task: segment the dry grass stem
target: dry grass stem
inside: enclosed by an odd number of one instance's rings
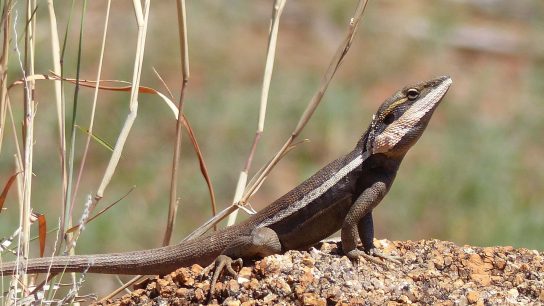
[[[94,215],[89,217],[84,223],[87,224],[94,220],[124,199],[135,189],[134,185],[131,189],[118,199],[99,211]],[[66,233],[72,233],[78,231],[85,224],[81,223],[79,223],[66,230]]]
[[[248,188],[244,196],[241,200],[242,204],[246,202],[254,193],[272,169],[279,161],[287,150],[298,136],[309,120],[319,105],[327,88],[350,48],[359,23],[367,3],[367,0],[359,0],[354,16],[350,21],[347,33],[344,39],[340,45],[322,79],[318,90],[314,95],[307,106],[291,136],[287,140],[282,147],[255,181],[253,185]]]
[[[188,45],[187,38],[187,29],[186,20],[187,22],[186,13],[185,0],[176,0],[177,9],[178,23],[180,50],[181,54],[182,72],[183,81],[188,80],[190,76],[189,63]]]
[[[68,184],[68,178],[66,158],[66,140],[65,101],[62,94],[63,87],[61,80],[54,82],[55,99],[57,111],[57,119],[59,131],[60,170],[61,180],[61,192],[63,201],[61,204],[61,211],[64,212],[67,205],[66,200]],[[53,1],[51,0],[47,0],[47,6],[49,15],[51,39],[51,50],[53,61],[53,71],[57,74],[61,75],[62,73],[60,43],[58,33],[58,27]],[[57,235],[56,239],[60,244],[61,239]],[[55,248],[61,246],[55,243]],[[49,274],[46,279],[46,281],[49,277]]]
[[[12,128],[16,150],[16,154],[14,154],[14,164],[17,172],[23,172],[23,168],[22,155],[20,149],[19,141],[15,127],[15,123],[10,103],[9,99],[8,97],[7,103],[8,107],[7,107],[12,125]],[[20,206],[22,206],[23,196],[23,188],[24,176],[19,175],[17,178],[17,190],[18,202]]]
[[[0,57],[0,154],[2,151],[3,136],[5,129],[5,123],[7,107],[7,80],[8,66],[10,33],[11,11],[11,1],[4,1],[4,5],[2,8],[2,17],[1,22],[3,29],[3,38],[2,53]]]
[[[18,137],[17,130],[15,123],[16,122],[14,118],[13,113],[10,102],[9,95],[6,100],[7,108],[10,119],[12,129],[13,137],[15,144],[14,143],[16,153],[14,154],[16,167],[19,167],[18,171],[21,171],[23,165],[22,162],[22,156],[20,142]],[[22,177],[18,175],[18,186],[22,188],[22,183],[23,181]],[[20,190],[20,199],[22,199],[22,189]]]
[[[162,84],[167,92],[168,95],[170,99],[172,99],[174,98],[173,94],[162,77],[155,68],[156,67],[152,67],[153,71],[155,75],[159,80]],[[177,115],[176,116],[177,118]]]
[[[27,80],[24,86],[24,119],[23,132],[24,136],[23,157],[23,201],[20,210],[20,222],[23,233],[19,236],[20,240],[18,245],[20,253],[24,259],[29,255],[30,229],[32,178],[33,161],[34,133],[35,103],[34,98],[35,82],[32,80]],[[33,0],[26,3],[26,15],[25,22],[27,26],[25,33],[24,66],[20,62],[24,79],[28,75],[34,74],[34,57],[35,35],[35,19],[33,13],[36,8],[36,4]],[[29,284],[27,274],[18,274],[21,284],[25,290]],[[20,255],[16,258],[20,261]]]
[[[88,131],[82,158],[81,159],[80,165],[71,201],[72,205],[71,204],[69,214],[71,215],[79,186],[82,176],[84,169],[87,156],[90,144],[91,136],[93,133],[94,121],[95,117],[98,94],[100,86],[100,81],[102,70],[104,54],[105,47],[108,29],[110,10],[111,4],[111,0],[108,0],[106,11],[106,14],[104,22],[104,28],[102,37],[101,48],[99,58],[97,73],[95,86],[93,94],[93,99]],[[74,235],[73,239],[76,240],[79,235],[79,231]]]
[[[269,31],[266,59],[261,93],[259,114],[257,130],[244,168],[241,172],[238,181],[233,202],[236,203],[240,201],[243,194],[240,190],[246,187],[248,175],[250,170],[256,148],[264,130],[264,124],[265,120],[271,80],[273,72],[277,41],[279,24],[280,18],[287,0],[275,0],[273,7]],[[229,217],[227,224],[227,226],[233,225],[236,221],[238,210],[235,210]]]
[[[306,109],[299,120],[298,124],[282,147],[268,163],[256,179],[251,179],[254,183],[248,187],[239,203],[234,203],[216,215],[190,234],[186,239],[190,239],[200,236],[228,215],[237,209],[237,205],[245,205],[249,199],[257,190],[260,187],[267,176],[273,168],[291,147],[293,142],[298,136],[309,120],[320,102],[332,78],[348,52],[367,3],[367,0],[360,0],[357,5],[354,15],[350,20],[347,33],[332,59],[321,81],[319,88],[310,101]]]
[[[68,176],[66,158],[66,137],[65,104],[62,94],[63,87],[62,82],[59,80],[54,82],[54,89],[57,112],[57,118],[59,133],[60,168],[61,181],[61,192],[63,201],[60,208],[64,212],[67,205],[66,201],[67,197],[68,180]],[[53,1],[49,0],[47,2],[47,7],[49,15],[51,39],[51,49],[53,64],[53,72],[62,75],[61,56],[60,45],[58,33],[58,27]],[[46,284],[48,279],[53,277],[48,274],[43,284]],[[55,238],[60,242],[59,235]],[[57,246],[57,241],[55,244],[55,249]],[[61,233],[60,228],[58,233]]]
[[[150,0],[146,0],[144,6],[143,11],[139,1],[134,0],[133,4],[137,19],[138,34],[132,81],[133,86],[131,92],[129,107],[129,113],[119,135],[113,152],[106,170],[96,194],[94,206],[103,198],[104,192],[112,178],[120,158],[127,138],[137,115],[138,105],[138,88],[140,81],[145,44],[146,34],[149,14]]]
[[[112,298],[123,291],[129,287],[133,284],[139,281],[145,277],[146,276],[138,275],[137,275],[115,290],[113,291],[109,294],[100,299],[98,302],[103,302],[107,300]]]
[[[64,110],[65,108],[63,104],[62,93],[62,85],[60,80],[54,82],[55,99],[57,110],[57,117],[59,132],[60,159],[61,165],[62,189],[63,198],[65,197],[67,185],[67,174],[65,158],[66,156],[66,148]],[[53,3],[53,0],[48,0],[47,5],[50,22],[51,44],[51,50],[53,61],[53,69],[54,73],[61,75],[60,49],[57,24],[56,16]]]
[[[240,172],[240,174],[237,183],[233,199],[233,203],[238,203],[242,197],[247,183],[248,176],[248,172],[244,170]],[[227,222],[227,226],[230,226],[234,225],[237,217],[238,212],[238,208],[237,208],[230,214]],[[255,147],[256,147],[257,140],[255,140],[253,145],[252,147],[252,151],[253,153]],[[259,135],[261,134],[257,134],[257,136]]]
[[[51,50],[53,61],[53,69],[54,73],[61,75],[60,49],[58,31],[55,11],[53,3],[53,0],[48,0],[47,5],[49,16],[50,22],[51,44]],[[61,80],[54,82],[55,99],[57,110],[57,118],[59,125],[59,139],[63,140],[62,139],[64,134],[63,129],[63,125],[64,119],[62,111],[61,86]],[[66,144],[61,143],[61,149]]]
[[[182,133],[182,116],[178,115],[176,123],[176,133],[174,149],[170,184],[169,203],[167,222],[162,245],[166,246],[170,244],[173,228],[175,223],[176,213],[179,201],[177,194],[177,181],[180,164]],[[176,1],[177,7],[178,25],[180,46],[182,73],[182,81],[180,95],[178,105],[178,110],[179,114],[183,114],[183,108],[185,92],[189,79],[189,69],[188,48],[187,37],[186,14],[185,0]],[[215,207],[212,205],[213,212],[215,213]]]

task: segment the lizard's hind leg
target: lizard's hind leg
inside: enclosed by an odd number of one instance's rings
[[[204,269],[203,274],[204,276],[212,269],[214,269],[210,287],[210,299],[213,294],[215,289],[215,286],[221,272],[225,269],[233,276],[235,277],[237,273],[235,271],[232,266],[233,263],[241,267],[243,264],[243,259],[246,259],[258,257],[264,257],[269,255],[281,253],[282,249],[281,243],[275,231],[267,227],[261,227],[253,230],[250,235],[240,236],[234,239],[217,258],[212,264]],[[235,260],[232,258],[238,258]]]

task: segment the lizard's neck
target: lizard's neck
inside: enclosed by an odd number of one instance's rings
[[[370,131],[370,127],[363,135],[357,143],[353,151],[346,156],[355,156],[359,155],[363,156],[363,164],[361,165],[361,169],[370,170],[379,168],[382,171],[393,174],[396,173],[407,151],[402,152],[398,152],[398,154],[383,154],[385,153],[372,154],[369,151],[371,148],[368,143],[370,141],[369,136]]]

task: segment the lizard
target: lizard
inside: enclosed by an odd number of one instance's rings
[[[374,245],[374,230],[372,212],[388,192],[395,178],[398,169],[405,155],[421,136],[436,109],[452,83],[452,79],[446,75],[431,80],[404,87],[385,100],[374,115],[367,130],[360,138],[352,151],[328,164],[309,178],[266,207],[242,222],[211,234],[174,245],[151,249],[129,252],[88,255],[80,255],[39,258],[3,263],[0,268],[0,276],[7,276],[18,272],[56,274],[66,272],[142,275],[165,275],[181,267],[196,264],[211,267],[214,262],[216,268],[210,292],[220,270],[226,268],[230,273],[234,273],[232,268],[233,258],[240,260],[258,258],[295,249],[306,249],[340,230],[342,251],[351,259],[357,259],[361,256],[389,258],[384,254],[378,252]],[[357,245],[358,237],[363,245],[362,251]]]

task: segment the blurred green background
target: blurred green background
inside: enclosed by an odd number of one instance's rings
[[[278,166],[251,202],[256,209],[264,207],[332,160],[351,149],[367,126],[374,111],[385,98],[404,85],[448,73],[455,81],[419,143],[407,155],[391,191],[375,211],[376,237],[394,240],[443,239],[460,244],[503,245],[544,250],[544,188],[544,137],[544,1],[383,0],[369,3],[356,40],[312,120],[300,137],[312,140],[297,147]],[[195,130],[211,176],[221,210],[232,200],[238,175],[245,162],[255,131],[272,1],[203,1],[187,2],[191,77],[186,95],[185,112]],[[137,186],[130,196],[88,226],[76,246],[79,254],[134,250],[160,246],[166,222],[175,119],[164,103],[157,96],[141,95],[137,118],[116,173],[101,205],[114,201],[132,187]],[[252,174],[277,151],[293,129],[342,38],[357,1],[288,0],[280,26],[277,55],[264,134],[257,150]],[[49,229],[55,227],[60,213],[61,193],[56,116],[52,82],[38,82],[33,191],[33,209],[46,214]],[[174,1],[152,2],[141,84],[165,91],[151,69],[156,68],[173,92],[179,92],[180,70],[177,22]],[[179,193],[181,198],[173,240],[178,241],[210,217],[209,197],[186,133],[183,140]],[[113,1],[103,78],[131,80],[137,33],[131,2]],[[128,112],[129,93],[100,92],[94,133],[113,145]],[[105,1],[89,1],[86,13],[81,76],[85,79],[95,79],[105,12]],[[77,201],[76,216],[80,215],[87,194],[95,194],[111,153],[93,142]],[[37,73],[47,73],[52,67],[47,9],[43,5],[37,10]],[[68,38],[65,65],[66,75],[75,77],[80,6],[77,2]],[[15,151],[13,133],[9,122],[0,156],[0,185],[14,172],[13,157]],[[9,236],[18,225],[17,199],[13,188],[6,204],[7,210],[0,215],[0,237]],[[92,89],[81,89],[77,124],[88,127]],[[60,33],[64,33],[71,1],[55,1]],[[10,94],[19,134],[22,117],[21,89],[13,89]],[[87,289],[100,294],[116,286],[116,281],[103,279]],[[10,57],[10,82],[22,78],[16,57]],[[80,160],[85,138],[80,132],[77,141],[76,163]],[[70,114],[74,86],[66,85],[66,97]],[[55,237],[51,233],[47,241],[52,247]]]

